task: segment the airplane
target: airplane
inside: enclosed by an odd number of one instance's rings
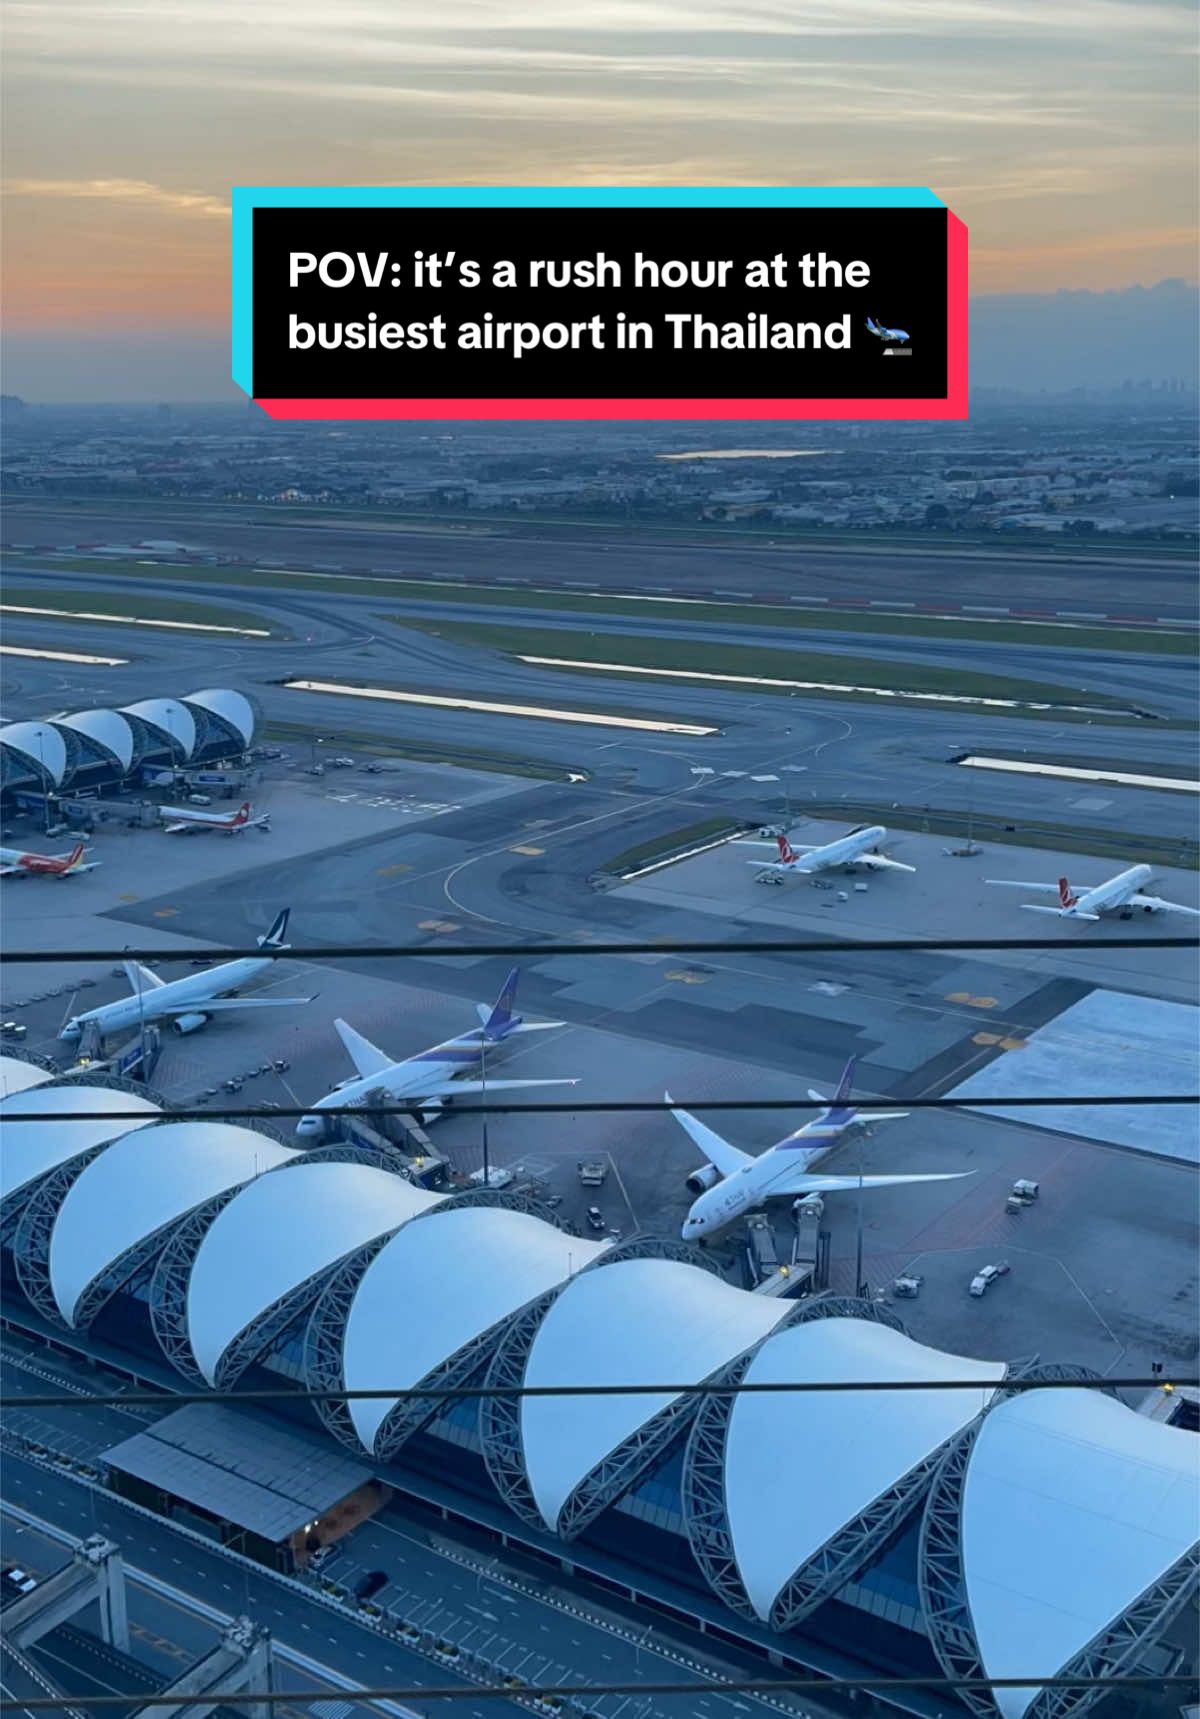
[[[81,1037],[86,1024],[94,1022],[101,1038],[160,1019],[168,1019],[177,1034],[183,1035],[199,1030],[217,1013],[306,1004],[314,1000],[313,996],[241,998],[232,994],[274,965],[272,956],[238,959],[168,982],[130,959],[122,964],[135,994],[71,1017],[59,1032],[59,1038],[72,1043]],[[289,947],[284,941],[291,909],[284,909],[277,915],[269,930],[257,939],[258,947],[278,952]]]
[[[811,1174],[811,1170],[853,1126],[903,1118],[908,1112],[858,1112],[850,1100],[857,1058],[852,1056],[847,1063],[832,1101],[810,1088],[808,1096],[823,1107],[821,1114],[756,1157],[732,1145],[688,1112],[674,1107],[670,1093],[663,1094],[674,1116],[709,1161],[686,1179],[688,1189],[697,1195],[680,1230],[684,1240],[696,1241],[719,1230],[773,1198],[787,1196],[795,1199],[841,1191],[957,1179],[962,1173],[846,1176]]]
[[[234,813],[209,813],[190,808],[164,806],[158,807],[158,814],[165,824],[165,833],[216,830],[235,836],[250,827],[257,827],[269,834],[270,812],[251,818],[251,802],[245,801]]]
[[[1153,876],[1150,866],[1140,864],[1129,868],[1103,883],[1073,892],[1067,877],[1060,877],[1056,884],[1010,880],[984,880],[990,886],[1022,889],[1059,896],[1059,907],[1020,903],[1023,910],[1055,915],[1060,917],[1096,922],[1104,913],[1129,908],[1140,908],[1147,912],[1170,912],[1200,918],[1200,910],[1141,893],[1142,888]]]
[[[746,861],[757,867],[760,880],[780,880],[791,875],[810,875],[824,870],[855,865],[873,869],[893,869],[913,873],[917,868],[894,860],[876,851],[889,835],[884,826],[867,826],[825,845],[794,847],[784,834],[774,838],[780,857],[775,861]],[[767,842],[748,841],[739,845],[770,846]]]
[[[865,322],[869,332],[887,342],[907,344],[910,338],[906,331],[896,328],[889,328],[877,323],[869,315]]]
[[[85,843],[79,842],[68,854],[48,855],[5,848],[0,848],[0,877],[38,875],[65,877],[96,869],[101,862],[83,863],[86,850]]]
[[[392,1102],[414,1099],[414,1111],[437,1110],[446,1097],[533,1086],[578,1084],[571,1079],[458,1079],[460,1075],[478,1070],[483,1076],[486,1051],[514,1036],[563,1027],[563,1021],[527,1022],[512,1012],[520,969],[515,967],[509,974],[494,1007],[476,1005],[481,1026],[406,1059],[396,1061],[338,1018],[334,1025],[358,1073],[340,1084],[315,1104],[313,1112],[301,1118],[294,1132],[303,1138],[324,1137],[329,1112],[363,1106],[371,1094],[379,1093]]]

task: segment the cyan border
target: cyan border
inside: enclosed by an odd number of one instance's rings
[[[868,208],[945,207],[943,201],[925,187],[659,187],[593,188],[559,187],[379,187],[262,186],[232,188],[232,379],[248,396],[253,394],[252,309],[253,211],[256,207],[352,208],[389,207],[588,207],[592,208],[697,207]]]

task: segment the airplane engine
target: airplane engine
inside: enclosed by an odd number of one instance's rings
[[[197,1012],[181,1015],[175,1018],[172,1023],[174,1032],[181,1036],[194,1032],[205,1026],[210,1017],[203,1013]]]
[[[686,1189],[696,1195],[704,1193],[715,1185],[720,1179],[720,1175],[717,1169],[711,1165],[706,1165],[688,1176],[686,1180]]]

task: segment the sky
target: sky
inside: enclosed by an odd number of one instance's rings
[[[231,184],[928,184],[969,224],[974,295],[1112,289],[1196,276],[1196,39],[1192,0],[576,0],[546,7],[519,0],[150,0],[7,0],[4,72],[6,390],[34,399],[227,398],[228,207]]]

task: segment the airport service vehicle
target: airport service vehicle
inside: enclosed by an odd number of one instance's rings
[[[58,1036],[65,1041],[78,1041],[86,1027],[93,1022],[101,1038],[157,1020],[169,1020],[176,1033],[183,1035],[200,1029],[217,1013],[303,1005],[315,1000],[311,996],[242,998],[234,993],[274,965],[273,957],[237,959],[169,982],[135,961],[123,962],[123,971],[135,994],[69,1018]],[[284,940],[291,909],[281,910],[268,931],[257,939],[258,947],[278,952],[289,947]]]
[[[563,1027],[562,1021],[527,1022],[512,1012],[520,970],[510,971],[494,1007],[476,1006],[482,1026],[404,1060],[394,1060],[339,1018],[333,1023],[356,1069],[358,1075],[340,1083],[297,1123],[296,1133],[304,1138],[323,1137],[331,1112],[362,1107],[381,1100],[399,1103],[411,1100],[414,1112],[438,1108],[446,1098],[522,1087],[577,1084],[576,1080],[502,1079],[485,1078],[484,1060],[488,1051],[515,1036]]]
[[[810,1088],[809,1097],[824,1106],[819,1116],[756,1157],[735,1147],[686,1111],[673,1107],[672,1114],[705,1155],[708,1163],[687,1178],[688,1190],[697,1194],[680,1232],[685,1240],[696,1240],[722,1229],[737,1218],[762,1206],[770,1199],[956,1179],[964,1173],[844,1176],[811,1174],[812,1169],[853,1126],[902,1118],[907,1112],[873,1112],[861,1114],[850,1101],[857,1058],[849,1058],[832,1101]],[[674,1104],[669,1093],[664,1094],[667,1105]]]
[[[737,845],[776,846],[779,857],[773,861],[746,861],[758,868],[758,881],[781,882],[790,876],[808,876],[834,868],[859,866],[874,870],[897,870],[912,873],[917,868],[894,860],[878,851],[889,835],[885,826],[868,826],[854,831],[829,844],[793,846],[786,835],[776,836],[774,844],[750,839]]]
[[[1023,910],[1055,915],[1062,918],[1096,922],[1106,912],[1138,908],[1150,913],[1167,912],[1200,918],[1200,910],[1169,902],[1159,897],[1143,894],[1143,886],[1149,883],[1153,875],[1150,866],[1136,864],[1103,883],[1074,892],[1067,878],[1061,876],[1056,884],[1010,880],[984,880],[990,885],[1058,895],[1058,907],[1027,903],[1020,904]]]
[[[606,1227],[606,1222],[600,1209],[594,1205],[587,1208],[586,1219],[588,1227],[593,1231],[602,1232]]]
[[[1010,1266],[1006,1261],[999,1264],[984,1266],[972,1279],[969,1286],[969,1294],[976,1298],[982,1297],[992,1282],[1009,1272]]]
[[[606,1159],[579,1160],[578,1169],[578,1178],[581,1185],[587,1187],[598,1187],[604,1185],[607,1175],[608,1166]]]
[[[101,862],[85,863],[86,845],[80,841],[66,854],[48,855],[0,847],[0,877],[41,875],[63,878],[96,869]]]
[[[168,834],[214,831],[236,836],[248,828],[254,827],[269,832],[270,814],[265,813],[253,818],[251,802],[245,801],[235,811],[227,813],[213,813],[197,810],[194,805],[182,807],[164,806],[158,808],[158,816],[163,821]]]

